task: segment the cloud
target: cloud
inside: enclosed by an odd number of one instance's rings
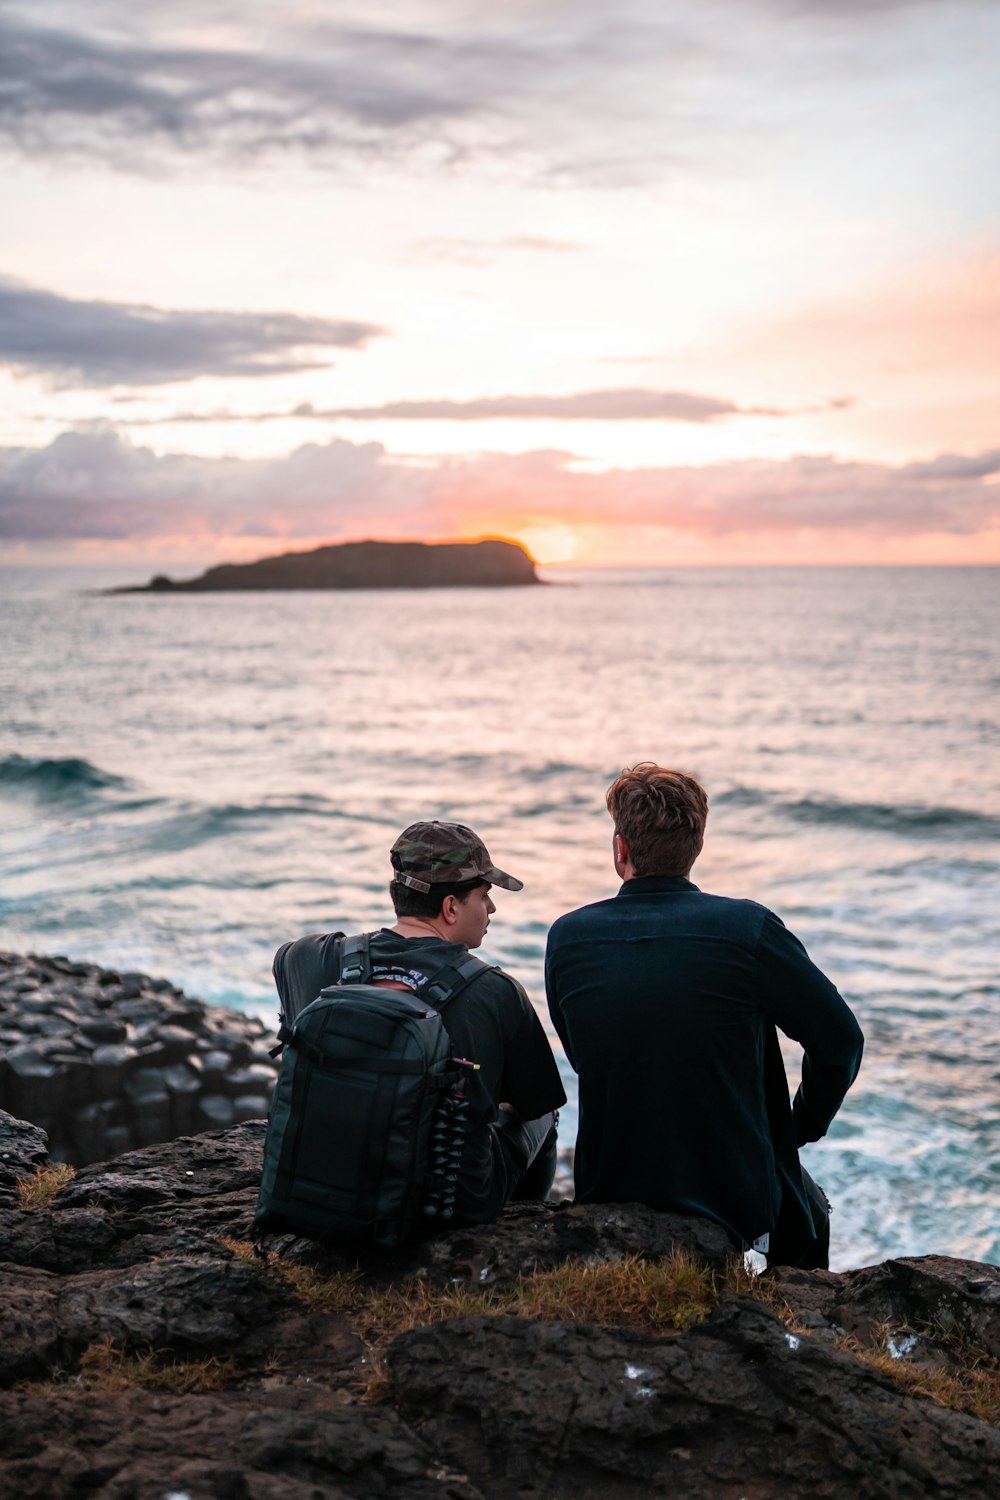
[[[739,413],[740,408],[729,400],[683,392],[664,392],[647,389],[632,388],[600,390],[559,396],[533,394],[509,395],[466,400],[433,399],[429,400],[404,400],[367,407],[328,408],[320,413],[303,409],[297,414],[320,415],[330,419],[371,420],[433,420],[466,421],[506,419],[593,420],[661,420],[703,422]]]
[[[246,165],[293,151],[343,168],[347,154],[366,158],[423,148],[435,140],[446,158],[497,145],[506,133],[483,125],[518,88],[539,89],[539,75],[556,60],[557,36],[532,38],[533,27],[467,26],[465,32],[430,15],[411,29],[328,19],[292,9],[277,16],[259,7],[240,17],[231,7],[210,3],[188,18],[152,4],[143,8],[143,25],[136,29],[131,5],[104,5],[82,25],[72,9],[41,0],[30,9],[9,13],[0,69],[0,137],[23,153],[102,158],[122,167],[141,167],[195,153]],[[475,132],[462,134],[461,122],[478,120]]]
[[[64,25],[42,26],[16,15],[8,19],[0,99],[0,127],[12,145],[28,151],[99,155],[122,162],[145,145],[168,146],[180,152],[208,150],[222,155],[297,147],[309,152],[340,143],[363,147],[366,135],[399,131],[467,112],[472,101],[460,92],[461,71],[447,72],[448,49],[415,36],[332,29],[313,48],[307,31],[274,46],[254,46],[252,25],[228,38],[225,46],[153,44],[129,39],[126,8],[109,12],[110,34]]]
[[[443,398],[402,400],[366,407],[321,407],[305,401],[290,409],[246,411],[229,408],[175,411],[152,417],[119,416],[120,425],[129,428],[152,426],[240,422],[254,424],[295,420],[339,421],[445,421],[464,422],[502,420],[594,421],[660,421],[706,423],[732,416],[785,417],[846,409],[853,405],[853,398],[835,398],[820,406],[793,408],[741,406],[730,400],[687,392],[668,392],[639,388],[618,388],[556,396],[528,394],[461,400]]]
[[[958,479],[978,479],[1000,473],[1000,449],[994,449],[976,455],[942,454],[931,460],[906,464],[899,472],[906,477],[919,480]]]
[[[385,158],[447,167],[489,157],[505,170],[547,181],[647,182],[720,156],[719,144],[741,147],[748,138],[773,140],[776,122],[811,121],[831,80],[885,92],[885,72],[897,72],[942,34],[957,35],[973,61],[983,54],[988,6],[975,0],[956,0],[929,39],[918,26],[907,40],[906,13],[934,15],[935,7],[912,0],[838,6],[816,0],[706,0],[698,7],[644,0],[513,3],[489,11],[458,0],[411,0],[407,6],[229,4],[215,0],[196,5],[93,0],[86,7],[56,0],[9,0],[0,63],[0,137],[17,153],[103,160],[130,170],[159,169],[195,156],[250,168],[294,154],[339,171]]]
[[[792,539],[804,529],[844,537],[913,537],[931,533],[966,537],[1000,523],[1000,488],[978,477],[996,471],[996,454],[971,459],[964,474],[919,475],[886,465],[845,463],[823,456],[801,456],[785,462],[753,461],[705,466],[579,473],[570,454],[548,451],[415,462],[389,455],[381,444],[311,443],[282,458],[249,460],[155,454],[110,432],[66,432],[44,449],[0,449],[0,536],[12,541],[108,539],[146,543],[183,534],[208,550],[228,537],[337,538],[371,534],[437,536],[530,525],[540,516],[578,526],[659,528],[711,538],[765,532]]]
[[[382,493],[392,514],[401,516],[420,499],[420,487],[401,487],[379,444],[330,443],[320,450],[310,444],[279,460],[206,459],[182,454],[157,455],[106,430],[102,432],[64,432],[44,449],[0,449],[0,537],[34,540],[55,538],[74,539],[140,540],[181,533],[195,537],[281,534],[292,536],[335,527],[338,512],[368,506],[377,509]]]
[[[517,235],[490,239],[452,238],[426,238],[412,242],[408,250],[408,259],[420,261],[436,261],[470,267],[483,267],[495,262],[499,257],[515,253],[538,254],[569,254],[581,252],[584,248],[583,243],[539,235]]]
[[[19,373],[42,372],[59,385],[153,385],[186,380],[204,375],[250,377],[328,367],[329,361],[306,357],[303,350],[362,347],[385,330],[364,322],[299,316],[287,313],[165,310],[147,306],[71,299],[0,276],[0,360]]]
[[[701,423],[737,415],[787,416],[795,412],[771,407],[741,407],[728,399],[683,392],[669,392],[637,388],[622,388],[563,395],[523,394],[463,400],[445,399],[403,400],[365,407],[318,407],[307,401],[288,411],[245,413],[222,409],[209,413],[175,413],[166,417],[127,423],[131,426],[190,422],[233,421],[257,422],[296,419],[371,421],[399,420],[406,421],[429,420],[462,422],[504,420],[613,421],[671,421]],[[829,405],[838,409],[846,403],[841,400]]]

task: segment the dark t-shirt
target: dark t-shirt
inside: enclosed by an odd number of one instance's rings
[[[776,1227],[778,1216],[812,1234],[796,1147],[824,1135],[859,1067],[863,1035],[847,1004],[774,914],[756,903],[707,895],[685,879],[647,876],[626,881],[617,896],[565,915],[551,929],[546,959],[546,981],[551,1018],[580,1079],[580,1115],[575,1167],[577,1201],[641,1201],[661,1209],[709,1216],[747,1244]],[[801,1082],[791,1109],[775,1025],[804,1047]]]
[[[552,1051],[540,1021],[520,983],[497,969],[477,976],[445,1009],[443,1017],[455,1054],[480,1064],[469,1088],[472,1120],[459,1172],[455,1217],[462,1222],[489,1222],[498,1213],[517,1185],[518,1164],[498,1141],[493,1127],[501,1103],[508,1103],[524,1119],[535,1119],[565,1104],[565,1095]],[[291,1020],[325,988],[340,978],[336,933],[308,936],[281,946],[274,959],[273,972],[283,1012]],[[406,938],[384,928],[371,935],[370,953],[374,979],[406,982],[417,994],[441,968],[461,963],[468,956],[468,948],[436,937]]]

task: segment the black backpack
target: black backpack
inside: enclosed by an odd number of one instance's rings
[[[490,967],[472,955],[433,974],[418,996],[371,983],[370,934],[337,941],[342,975],[287,1026],[283,1018],[277,1035],[284,1052],[268,1118],[261,1189],[254,1224],[255,1237],[289,1232],[352,1248],[392,1248],[427,1237],[452,1217],[458,1169],[470,1105],[466,1088],[473,1062],[454,1058],[441,1013],[463,990]]]

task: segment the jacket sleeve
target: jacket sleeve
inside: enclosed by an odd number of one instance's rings
[[[566,1098],[556,1061],[541,1022],[522,986],[508,974],[506,978],[513,993],[508,1014],[504,1069],[501,1085],[502,1098],[511,1104],[524,1119],[534,1119],[565,1104]]]
[[[555,926],[548,935],[545,959],[545,984],[547,1003],[550,1019],[563,1047],[571,1066],[577,1071],[565,1019],[560,1004],[558,990],[558,967],[555,934]]]
[[[792,1105],[796,1141],[799,1146],[824,1136],[859,1070],[863,1047],[863,1034],[852,1012],[835,987],[809,958],[801,942],[789,932],[774,913],[766,912],[757,947],[759,1001],[766,1015],[788,1036],[804,1047],[801,1080]]]

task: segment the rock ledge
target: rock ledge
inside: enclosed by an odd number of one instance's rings
[[[492,1226],[456,1232],[407,1253],[354,1266],[302,1240],[276,1240],[265,1263],[248,1252],[263,1140],[262,1120],[161,1144],[82,1168],[50,1201],[29,1211],[19,1206],[18,1183],[33,1180],[48,1160],[39,1128],[0,1113],[0,1250],[5,1290],[0,1343],[0,1492],[29,1500],[63,1500],[89,1493],[111,1500],[188,1495],[194,1500],[365,1500],[372,1495],[427,1500],[635,1500],[651,1496],[771,1500],[805,1494],[848,1500],[992,1500],[1000,1488],[1000,1432],[983,1420],[936,1404],[837,1346],[850,1334],[862,1343],[896,1333],[909,1375],[943,1370],[974,1346],[985,1374],[1000,1360],[1000,1269],[933,1255],[844,1273],[774,1272],[770,1300],[724,1291],[706,1322],[654,1336],[613,1320],[592,1323],[487,1315],[490,1290],[570,1262],[582,1277],[633,1256],[655,1259],[678,1249],[721,1272],[729,1249],[716,1226],[631,1205],[513,1206]],[[435,1287],[462,1293],[470,1312],[385,1337],[386,1307],[426,1307]]]

